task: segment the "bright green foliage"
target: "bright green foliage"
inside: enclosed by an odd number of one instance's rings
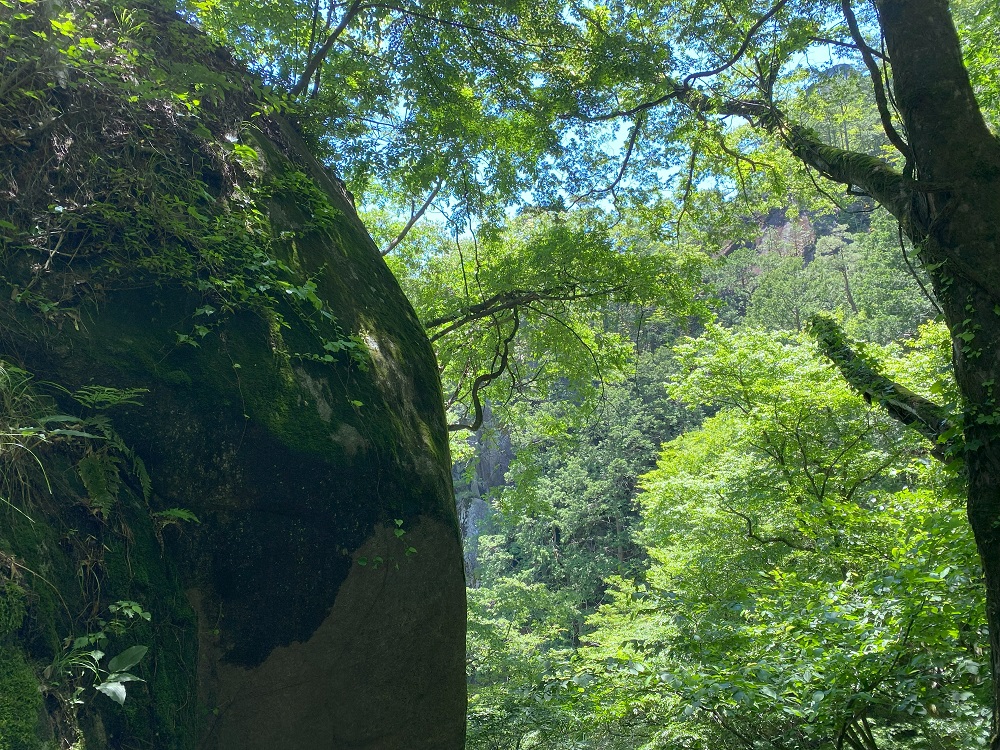
[[[808,344],[788,334],[754,333],[730,334],[718,330],[678,348],[688,373],[673,387],[677,397],[722,409],[700,427],[667,445],[657,469],[645,478],[643,539],[654,562],[641,585],[620,581],[613,601],[591,620],[599,646],[586,654],[577,668],[654,700],[649,721],[684,721],[689,736],[714,747],[740,746],[740,737],[761,741],[779,737],[790,747],[817,747],[871,729],[881,745],[967,747],[985,730],[988,682],[983,678],[985,631],[980,605],[978,560],[959,499],[960,483],[929,460],[917,440],[855,396]],[[602,665],[606,659],[642,664],[636,679]],[[914,360],[899,363],[899,369],[914,369]]]
[[[986,684],[979,570],[959,501],[959,481],[929,460],[926,446],[855,395],[797,332],[816,310],[837,311],[851,335],[882,343],[914,335],[931,310],[896,243],[896,228],[877,214],[867,227],[868,198],[844,197],[836,227],[809,177],[786,151],[788,131],[773,104],[831,144],[900,162],[888,153],[857,54],[814,38],[850,43],[836,2],[655,2],[645,5],[500,2],[364,4],[204,0],[186,5],[212,37],[226,41],[268,81],[298,98],[273,97],[272,106],[293,108],[310,137],[378,220],[383,249],[429,195],[445,223],[415,228],[389,259],[437,345],[449,408],[456,424],[477,425],[487,398],[520,455],[484,534],[470,602],[471,748],[872,747],[967,748],[982,740]],[[312,321],[320,346],[297,357],[329,361],[352,348],[316,295],[315,283],[293,272],[296,236],[276,237],[259,204],[281,191],[306,208],[305,231],[325,231],[333,210],[300,173],[267,175],[251,126],[225,118],[225,99],[247,95],[227,85],[225,72],[179,62],[167,71],[153,65],[142,11],[40,15],[32,0],[0,1],[0,32],[9,39],[0,71],[0,147],[15,146],[55,123],[54,93],[89,77],[124,95],[118,117],[143,121],[156,112],[189,123],[184,137],[208,140],[214,157],[179,175],[161,145],[150,145],[122,169],[104,155],[62,167],[91,174],[95,196],[45,197],[46,211],[0,215],[1,242],[38,250],[40,264],[70,254],[82,232],[106,255],[102,283],[132,284],[121,269],[136,260],[147,282],[180,282],[202,300],[176,342],[197,347],[221,315],[246,307],[267,316],[277,340],[288,312]],[[947,334],[925,326],[913,342],[870,352],[901,383],[953,406],[959,405],[948,371]],[[953,1],[979,99],[995,125],[998,105],[995,3]],[[729,259],[714,275],[726,329],[640,356],[642,321],[703,317],[702,251]],[[108,432],[106,442],[75,461],[95,515],[108,519],[126,465],[149,492],[148,477]],[[44,434],[69,433],[84,422],[27,422],[12,408],[4,458],[18,472]],[[73,325],[76,301],[23,283],[13,296],[51,320]],[[344,27],[314,74],[298,83],[311,58],[339,23]],[[662,439],[669,441],[638,508],[635,477],[649,469]],[[676,437],[692,418],[670,395],[710,415],[699,428]],[[196,518],[172,508],[157,515],[158,527]],[[776,207],[794,223],[761,228]],[[855,3],[866,34],[875,29],[870,9]],[[85,406],[113,406],[98,392],[81,395]],[[516,219],[502,209],[531,204]],[[663,325],[658,346],[674,335]]]
[[[883,344],[915,333],[918,323],[933,314],[934,307],[907,266],[895,226],[881,210],[871,217],[871,227],[864,231],[849,231],[849,227],[833,223],[832,217],[818,216],[811,221],[803,214],[776,228],[766,228],[757,246],[734,251],[713,276],[725,305],[719,315],[726,323],[744,319],[747,324],[765,328],[803,330],[808,319],[818,311],[837,311],[852,336]]]
[[[695,417],[669,398],[661,383],[674,366],[666,349],[639,357],[631,379],[607,387],[599,406],[567,433],[557,430],[575,421],[566,418],[574,405],[556,400],[543,407],[512,436],[518,457],[510,472],[510,485],[497,492],[497,530],[503,532],[503,545],[517,560],[504,564],[486,551],[480,560],[485,581],[513,575],[548,584],[551,588],[571,594],[578,607],[586,609],[601,601],[605,578],[612,575],[635,576],[641,569],[643,558],[631,534],[638,516],[634,499],[637,477],[652,466],[661,443],[678,434]]]
[[[660,348],[658,369],[643,363],[649,386],[612,386],[603,416],[578,436],[545,437],[542,413],[522,440],[535,448],[514,468],[489,534],[480,537],[476,587],[470,591],[470,748],[726,748],[781,741],[788,748],[827,748],[869,732],[879,747],[975,747],[987,722],[986,635],[980,603],[978,557],[964,518],[961,481],[930,459],[922,439],[855,395],[803,334],[746,330],[736,333],[712,327],[705,336],[678,344],[674,361]],[[865,349],[892,378],[943,403],[955,403],[947,331],[929,324],[907,345]],[[667,444],[657,469],[643,479],[641,536],[615,537],[607,510],[615,508],[627,530],[637,526],[629,478],[655,449],[654,435],[671,436],[684,421],[663,390],[654,398],[656,377],[673,381],[669,395],[715,414]],[[623,567],[613,552],[615,538],[629,539]]]
[[[662,315],[702,314],[704,307],[695,296],[705,258],[700,252],[675,250],[647,240],[631,226],[612,227],[598,211],[569,214],[530,214],[521,217],[502,230],[484,227],[477,235],[446,238],[442,232],[433,237],[426,229],[420,241],[390,261],[436,345],[447,402],[464,425],[474,421],[475,399],[489,398],[496,404],[547,396],[555,385],[580,402],[596,391],[600,383],[621,378],[632,345],[608,325],[610,311],[628,306],[655,305]]]
[[[741,192],[767,193],[771,174],[726,164],[735,145],[720,124],[675,107],[645,107],[646,102],[669,100],[669,94],[688,74],[710,69],[737,50],[745,30],[758,18],[758,8],[738,4],[725,8],[714,3],[587,6],[582,4],[467,1],[432,5],[404,2],[392,6],[301,1],[232,3],[208,0],[187,4],[208,33],[230,45],[279,89],[298,91],[297,110],[342,175],[364,202],[397,209],[418,205],[438,186],[443,186],[437,203],[461,225],[467,217],[494,216],[504,205],[526,203],[547,207],[637,197],[644,204],[659,182],[687,193],[713,207]],[[758,61],[761,76],[806,46],[825,19],[825,9],[809,5],[779,14],[758,37],[769,56]],[[713,83],[746,85],[755,75],[743,64],[712,77]],[[333,33],[338,34],[309,83],[300,79],[309,62]],[[702,179],[724,173],[724,182],[712,185]],[[691,168],[673,172],[680,163]]]
[[[802,124],[814,128],[826,143],[845,149],[876,155],[884,151],[888,143],[881,129],[870,88],[862,71],[847,63],[840,63],[814,72],[805,79],[805,85],[790,104],[790,109]]]
[[[527,736],[558,737],[575,719],[560,708],[540,701],[533,688],[540,682],[549,667],[551,649],[567,646],[571,637],[570,624],[578,614],[568,594],[550,591],[542,583],[526,583],[514,577],[469,590],[469,646],[467,658],[470,688],[469,727],[471,747],[517,747]]]
[[[640,575],[647,559],[632,534],[639,517],[634,495],[638,475],[652,467],[660,443],[676,434],[693,417],[669,399],[662,383],[674,366],[667,348],[640,356],[629,379],[607,387],[601,406],[583,420],[573,404],[553,399],[520,425],[512,440],[518,453],[507,487],[497,496],[497,510],[478,539],[478,560],[470,591],[470,747],[477,748],[559,745],[566,737],[606,737],[590,712],[600,712],[602,696],[593,693],[589,708],[562,705],[563,681],[576,687],[584,684],[564,665],[572,650],[588,640],[584,618],[605,600],[605,579]],[[638,339],[664,334],[654,325]]]
[[[953,0],[951,8],[964,45],[965,63],[976,91],[977,100],[984,114],[995,130],[1000,127],[1000,82],[996,74],[1000,61],[1000,43],[997,32],[1000,22],[1000,10],[995,3],[985,0]]]
[[[406,2],[393,6],[361,4],[297,104],[301,115],[356,192],[375,199],[381,185],[419,201],[438,181],[447,184],[443,193],[462,203],[465,213],[477,214],[491,205],[503,205],[530,183],[541,167],[544,156],[558,150],[558,138],[547,110],[537,105],[526,70],[557,53],[570,27],[559,19],[559,3],[473,2],[430,5]],[[252,2],[230,3],[208,0],[189,4],[206,30],[238,51],[280,89],[293,89],[312,55],[345,17],[348,6],[325,2]]]

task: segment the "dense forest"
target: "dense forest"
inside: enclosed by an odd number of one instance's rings
[[[1000,8],[993,0],[647,0],[643,2],[334,0],[0,0],[0,750],[55,748],[441,748],[445,750],[859,750],[1000,748],[1000,422],[994,392],[1000,368]]]

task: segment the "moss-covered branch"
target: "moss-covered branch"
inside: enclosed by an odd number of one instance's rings
[[[798,125],[793,125],[782,133],[787,147],[799,160],[818,171],[827,178],[845,185],[856,187],[879,202],[898,219],[904,220],[910,204],[910,190],[903,175],[876,157],[831,146],[822,142],[812,129]]]
[[[806,165],[815,169],[830,180],[861,190],[879,202],[897,218],[906,223],[913,183],[881,159],[870,155],[830,146],[822,141],[813,129],[789,122],[786,116],[772,101],[747,99],[718,100],[710,97],[704,92],[685,83],[670,81],[663,95],[624,110],[613,111],[582,119],[591,122],[628,118],[671,102],[680,102],[699,114],[743,118],[769,132],[779,135],[790,152]]]
[[[833,319],[824,315],[816,315],[810,320],[809,331],[816,340],[823,354],[834,363],[852,388],[858,392],[870,403],[875,402],[887,410],[892,417],[919,432],[931,442],[931,452],[934,457],[949,463],[962,450],[961,439],[951,415],[945,408],[926,399],[883,375],[874,363],[856,348]]]

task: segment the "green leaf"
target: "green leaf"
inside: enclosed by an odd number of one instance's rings
[[[148,650],[148,646],[138,645],[129,648],[112,658],[108,664],[108,670],[111,672],[122,672],[136,665],[146,654]]]
[[[146,682],[141,678],[128,672],[116,672],[108,675],[106,682],[129,682],[133,681],[142,682]]]
[[[124,685],[120,682],[105,682],[95,686],[98,691],[108,696],[120,705],[123,705],[126,697],[126,691]]]
[[[49,432],[50,435],[58,435],[76,437],[80,437],[92,439],[99,439],[101,437],[84,431],[68,429],[57,429]]]

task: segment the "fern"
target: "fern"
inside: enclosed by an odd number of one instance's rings
[[[108,386],[89,385],[79,389],[72,394],[74,399],[84,406],[95,409],[103,409],[126,404],[141,405],[140,394],[148,392],[146,388],[129,388],[121,389]]]
[[[144,500],[149,503],[152,493],[152,482],[144,463],[131,447],[126,444],[119,434],[115,431],[108,418],[103,416],[96,416],[87,420],[86,424],[95,428],[112,448],[128,461],[130,472],[139,482]]]
[[[90,453],[80,459],[77,465],[77,471],[87,491],[91,510],[103,519],[107,518],[118,498],[118,493],[121,483],[117,457],[105,451]]]

